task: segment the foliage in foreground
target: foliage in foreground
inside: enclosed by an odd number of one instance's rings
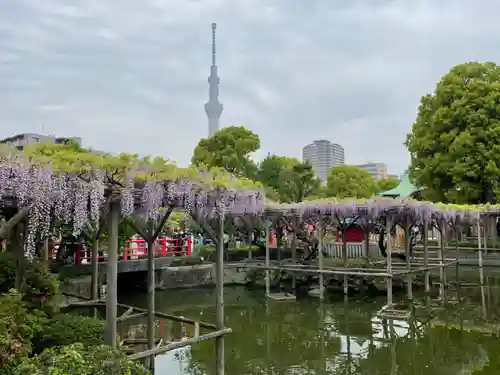
[[[40,315],[29,312],[25,304],[22,299],[22,295],[14,290],[12,290],[4,294],[0,295],[0,371],[2,374],[6,373],[19,362],[30,354],[32,349],[31,340],[41,328],[42,321]]]
[[[433,94],[422,96],[417,118],[407,139],[406,144],[411,155],[410,175],[418,186],[426,188],[426,199],[444,202],[476,204],[496,201],[500,193],[500,120],[500,66],[490,62],[483,63],[471,62],[456,66],[440,79]]]
[[[29,359],[20,364],[15,370],[15,375],[148,375],[149,373],[144,367],[137,362],[133,362],[127,359],[125,355],[119,351],[106,346],[85,346],[80,343],[76,344],[47,349],[40,354]]]
[[[75,343],[81,343],[85,345],[103,345],[104,327],[103,321],[95,318],[68,314],[58,314],[47,321],[34,338],[34,353],[40,353],[46,348],[65,345],[69,345]]]
[[[57,275],[47,271],[41,261],[36,260],[27,263],[24,275],[25,280],[23,283],[22,290],[19,291],[22,295],[23,300],[29,310],[35,309],[42,311],[48,314],[52,314],[58,310],[57,300],[59,293],[59,283]],[[8,252],[0,252],[0,293],[6,293],[10,290],[15,288],[16,282],[16,262],[12,253]]]

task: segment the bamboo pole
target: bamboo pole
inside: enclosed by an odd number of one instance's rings
[[[393,304],[393,293],[392,286],[393,288],[392,271],[392,240],[391,236],[392,222],[392,217],[387,213],[386,222],[387,245],[386,248],[387,255],[386,262],[387,262],[386,267],[388,276],[386,280],[387,294],[387,306],[390,308]]]
[[[216,326],[219,332],[224,331],[224,255],[224,222],[225,216],[222,211],[219,218],[217,251],[216,262],[216,270],[215,274],[216,278]],[[224,375],[225,367],[224,363],[225,357],[224,339],[223,335],[214,336],[216,339],[216,375]],[[199,336],[196,342],[200,341],[203,336]],[[267,245],[268,247],[268,240]]]
[[[108,227],[108,257],[106,277],[107,286],[106,305],[105,341],[106,344],[116,349],[117,325],[117,287],[118,265],[118,249],[119,245],[118,240],[118,228],[120,221],[120,202],[117,198],[113,198],[110,204]]]

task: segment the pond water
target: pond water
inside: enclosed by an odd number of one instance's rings
[[[478,286],[479,278],[473,273],[465,278],[468,284],[457,289],[450,289],[446,294],[446,304],[431,298],[417,298],[417,303],[437,308],[432,317],[420,312],[414,323],[377,318],[377,313],[385,303],[385,299],[366,300],[354,299],[329,300],[322,303],[312,298],[289,302],[266,301],[263,291],[249,291],[242,288],[226,288],[225,295],[226,325],[234,331],[226,337],[226,375],[277,374],[302,375],[309,374],[424,375],[487,375],[500,374],[500,341],[497,336],[500,331],[500,278],[496,275],[484,277],[483,287]],[[156,375],[215,375],[215,342],[208,341],[180,350],[156,357]],[[215,322],[215,295],[211,289],[157,292],[156,309],[210,322]],[[193,334],[192,326],[158,320],[157,335],[169,340]],[[138,320],[119,328],[120,336],[146,337],[145,322]],[[146,295],[121,296],[121,302],[146,307]]]

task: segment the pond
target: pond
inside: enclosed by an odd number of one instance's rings
[[[377,313],[385,303],[385,298],[365,300],[356,299],[319,301],[313,298],[283,302],[266,301],[263,291],[249,291],[243,288],[226,288],[225,295],[226,325],[234,330],[226,339],[226,375],[269,374],[303,375],[307,374],[432,375],[500,374],[500,341],[497,337],[500,330],[500,279],[496,274],[486,277],[481,288],[475,273],[468,273],[465,286],[448,290],[445,304],[432,298],[417,298],[419,303],[437,308],[431,318],[423,314],[413,323],[401,320],[378,319]],[[156,375],[215,375],[215,342],[211,341],[156,357]],[[210,322],[215,322],[215,296],[212,290],[206,289],[157,292],[156,309]],[[193,334],[191,326],[159,320],[157,324],[157,335],[169,340]],[[119,328],[120,336],[146,337],[145,321],[138,320]],[[146,307],[146,295],[120,296],[121,302]]]

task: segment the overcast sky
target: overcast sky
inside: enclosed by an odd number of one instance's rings
[[[186,165],[198,140],[207,135],[208,127],[203,105],[207,99],[211,44],[211,22],[218,23],[218,63],[221,80],[220,99],[224,106],[220,125],[243,125],[260,135],[262,146],[258,159],[270,153],[300,157],[302,146],[316,139],[327,139],[345,146],[346,163],[386,162],[391,173],[401,173],[408,164],[408,155],[403,142],[415,118],[420,96],[433,90],[438,79],[455,64],[473,60],[500,60],[500,1],[487,0],[121,0],[18,0],[3,2],[0,13],[0,137],[25,132],[55,133],[60,136],[81,136],[86,146],[106,151],[161,155]]]

